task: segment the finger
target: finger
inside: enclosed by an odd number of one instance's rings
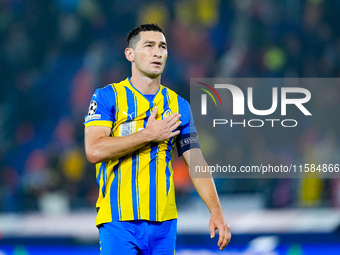
[[[170,127],[170,130],[171,132],[175,130],[180,126],[182,122],[180,121],[179,121],[175,123]]]
[[[218,227],[219,239],[217,245],[220,246],[223,244],[224,239],[226,235],[225,236],[225,231],[223,227],[219,226],[221,227]]]
[[[150,117],[149,115],[149,119],[155,119],[158,111],[158,106],[155,106],[152,111]]]
[[[229,244],[231,237],[230,229],[227,225],[226,228],[225,237],[221,246],[220,245],[220,250],[222,250]]]
[[[172,113],[172,114],[165,118],[164,120],[168,123],[172,121],[174,119],[180,114],[177,113]],[[177,121],[179,118],[179,117],[175,120]]]
[[[214,225],[210,224],[209,226],[210,232],[210,238],[214,238],[215,236],[215,229]]]
[[[171,121],[168,120],[168,125],[171,126],[173,125],[180,119],[181,115],[180,114],[176,114],[178,115],[173,118],[169,120]]]
[[[220,245],[220,250],[224,250],[227,245],[229,244],[230,240],[230,238],[229,237],[225,237],[225,238],[221,246]]]
[[[220,247],[220,250],[224,250],[227,245],[227,240],[225,240]]]
[[[210,231],[210,238],[212,238],[212,240],[215,236],[215,231]]]
[[[229,242],[228,240],[229,240],[228,236],[225,236],[223,240],[221,245],[220,246],[220,250],[222,250],[226,247]]]
[[[169,137],[170,138],[176,136],[180,134],[180,131],[178,130],[176,131],[171,133]]]

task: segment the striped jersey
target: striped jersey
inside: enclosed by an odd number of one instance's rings
[[[133,86],[128,78],[119,83],[114,83],[95,91],[91,101],[88,114],[85,118],[85,128],[92,126],[103,126],[111,128],[111,136],[125,136],[139,131],[145,127],[154,106],[158,106],[157,120],[163,119],[175,112],[182,114],[179,120],[183,122],[179,128],[181,133],[178,137],[169,139],[160,143],[152,142],[132,153],[115,160],[96,164],[96,177],[99,188],[99,195],[96,206],[98,211],[96,225],[114,221],[142,220],[157,221],[163,221],[177,218],[177,211],[175,201],[175,195],[172,164],[174,147],[177,140],[177,147],[179,143],[179,136],[186,137],[196,133],[189,103],[173,91],[161,85],[155,95],[144,95]],[[179,149],[179,153],[183,153],[183,149]]]

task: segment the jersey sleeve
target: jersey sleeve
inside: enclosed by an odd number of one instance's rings
[[[84,124],[86,128],[90,126],[103,126],[107,127],[112,128],[114,119],[115,100],[111,100],[115,98],[114,93],[110,85],[101,89],[97,89],[93,95],[89,108],[87,117],[86,115]]]
[[[199,142],[198,140],[197,131],[195,126],[193,117],[189,103],[184,99],[180,97],[178,98],[179,106],[179,113],[181,114],[180,121],[182,122],[180,128],[179,126],[180,134],[177,136],[176,143],[178,154],[178,156],[181,156],[184,152],[193,148],[200,148]]]

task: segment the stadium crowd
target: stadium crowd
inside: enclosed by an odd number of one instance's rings
[[[290,77],[339,78],[340,71],[340,2],[335,0],[272,0],[268,1],[178,0],[155,1],[121,0],[0,0],[0,212],[21,212],[47,210],[46,201],[54,201],[64,205],[65,210],[73,210],[93,208],[97,197],[97,185],[95,181],[95,167],[86,161],[83,145],[83,121],[88,109],[89,101],[95,89],[124,79],[130,73],[129,64],[124,55],[126,33],[138,23],[156,23],[163,27],[167,35],[169,56],[162,82],[189,100],[190,77]],[[325,111],[318,115],[330,121],[320,121],[302,130],[297,137],[285,133],[284,140],[289,140],[294,147],[281,147],[267,139],[260,132],[249,141],[248,151],[236,144],[235,140],[248,134],[226,138],[228,160],[236,164],[246,160],[247,155],[270,156],[281,162],[291,155],[299,155],[301,163],[311,158],[317,160],[338,160],[340,151],[340,120],[335,117],[340,107],[340,85],[326,90],[320,89],[313,106]],[[340,181],[336,179],[225,179],[217,179],[217,188],[220,194],[261,193],[265,198],[267,208],[312,207],[340,207]],[[179,197],[195,196],[183,162],[178,158],[175,163],[175,180]],[[202,148],[208,153],[212,148],[203,143]],[[320,103],[317,98],[328,99]]]

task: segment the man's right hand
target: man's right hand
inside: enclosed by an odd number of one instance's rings
[[[180,126],[181,122],[179,119],[181,115],[177,113],[173,113],[169,116],[162,120],[156,120],[156,116],[158,111],[158,107],[156,106],[155,106],[150,116],[149,117],[146,127],[143,131],[146,132],[151,141],[157,142],[161,142],[170,138],[176,136],[180,133],[180,131],[176,129]]]

